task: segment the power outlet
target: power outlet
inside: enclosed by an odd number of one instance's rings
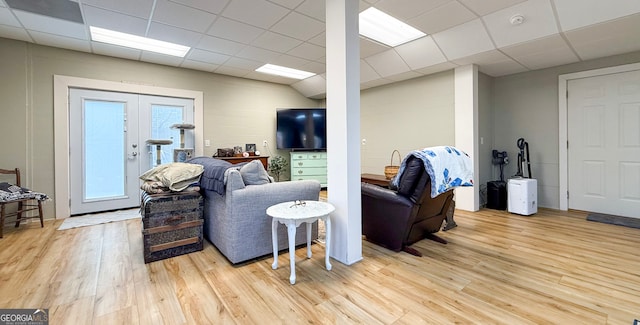
[[[263,140],[263,147],[267,147],[268,143],[267,145],[267,140]]]

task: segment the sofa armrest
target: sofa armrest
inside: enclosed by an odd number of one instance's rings
[[[228,172],[225,186],[225,190],[227,194],[228,194],[234,191],[234,190],[243,189],[245,188],[245,184],[241,175],[238,169],[229,169]]]

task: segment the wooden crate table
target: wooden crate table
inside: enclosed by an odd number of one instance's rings
[[[143,226],[144,261],[147,263],[180,255],[203,250],[203,215],[204,201],[199,192],[193,192],[158,194],[150,194],[143,191],[141,203],[142,222]]]

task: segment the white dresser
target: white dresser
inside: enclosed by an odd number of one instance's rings
[[[311,179],[319,181],[322,187],[327,187],[327,156],[326,152],[290,152],[291,180],[306,180]]]

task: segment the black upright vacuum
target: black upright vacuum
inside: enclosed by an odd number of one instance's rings
[[[532,178],[531,167],[530,163],[529,150],[528,142],[526,142],[524,138],[519,138],[517,141],[517,145],[520,150],[518,154],[518,158],[517,173],[513,176],[517,177],[528,178]],[[524,167],[525,161],[527,166],[527,176],[524,175]]]

